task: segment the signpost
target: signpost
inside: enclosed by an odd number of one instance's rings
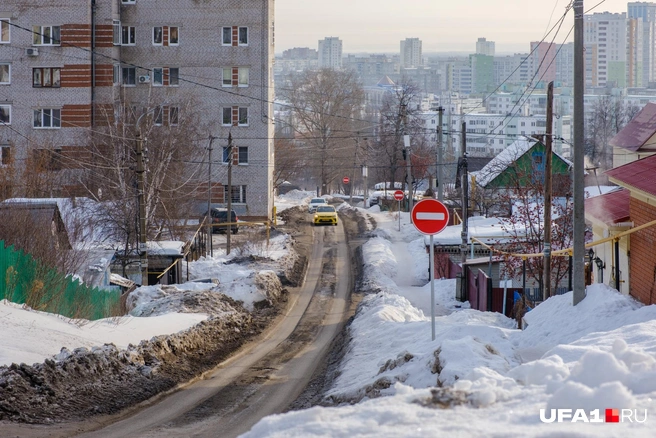
[[[401,217],[400,212],[401,214],[401,202],[404,198],[404,192],[400,190],[396,190],[393,195],[394,199],[398,201],[398,206],[399,226],[399,232],[401,229]]]
[[[434,249],[433,236],[444,230],[449,222],[449,212],[446,206],[440,201],[433,199],[425,199],[418,202],[413,208],[411,214],[412,221],[416,229],[421,233],[430,236],[429,277],[431,288],[431,309],[432,331],[432,340],[435,340],[435,308],[434,285]]]
[[[342,182],[343,180],[343,184],[349,184],[350,180],[350,178],[346,176],[344,176]]]

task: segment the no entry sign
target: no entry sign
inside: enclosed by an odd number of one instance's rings
[[[400,190],[396,190],[393,195],[395,200],[399,201],[403,200],[404,196],[404,192]]]
[[[415,227],[420,233],[428,235],[433,235],[442,231],[449,224],[449,212],[446,206],[440,201],[433,199],[425,199],[418,202],[413,208],[411,213],[412,221]]]
[[[350,180],[350,178],[348,177],[343,177],[343,183],[345,184],[349,184]]]

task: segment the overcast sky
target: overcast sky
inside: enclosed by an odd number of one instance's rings
[[[474,52],[476,40],[480,37],[496,42],[496,53],[519,52],[529,52],[529,41],[539,41],[564,13],[569,0],[457,0],[451,2],[436,0],[276,0],[275,9],[276,54],[293,47],[310,47],[316,49],[319,40],[329,36],[339,37],[343,42],[343,52],[398,52],[400,40],[415,37],[422,39],[424,53],[453,51]],[[590,12],[627,12],[627,0],[584,0],[584,9]],[[575,20],[570,11],[554,42],[563,43]],[[553,33],[546,40],[552,41]]]

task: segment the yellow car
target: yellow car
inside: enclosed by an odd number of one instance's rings
[[[338,219],[337,217],[337,213],[334,207],[329,205],[318,205],[316,209],[315,213],[313,217],[313,225],[319,225],[326,224],[333,225],[337,226]]]

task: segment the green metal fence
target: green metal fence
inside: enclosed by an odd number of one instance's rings
[[[5,247],[5,242],[0,240],[0,299],[6,299],[11,302],[20,304],[24,303],[36,310],[59,314],[71,318],[93,320],[120,315],[120,291],[107,291],[87,286],[44,265],[21,251],[15,250],[13,246]]]

